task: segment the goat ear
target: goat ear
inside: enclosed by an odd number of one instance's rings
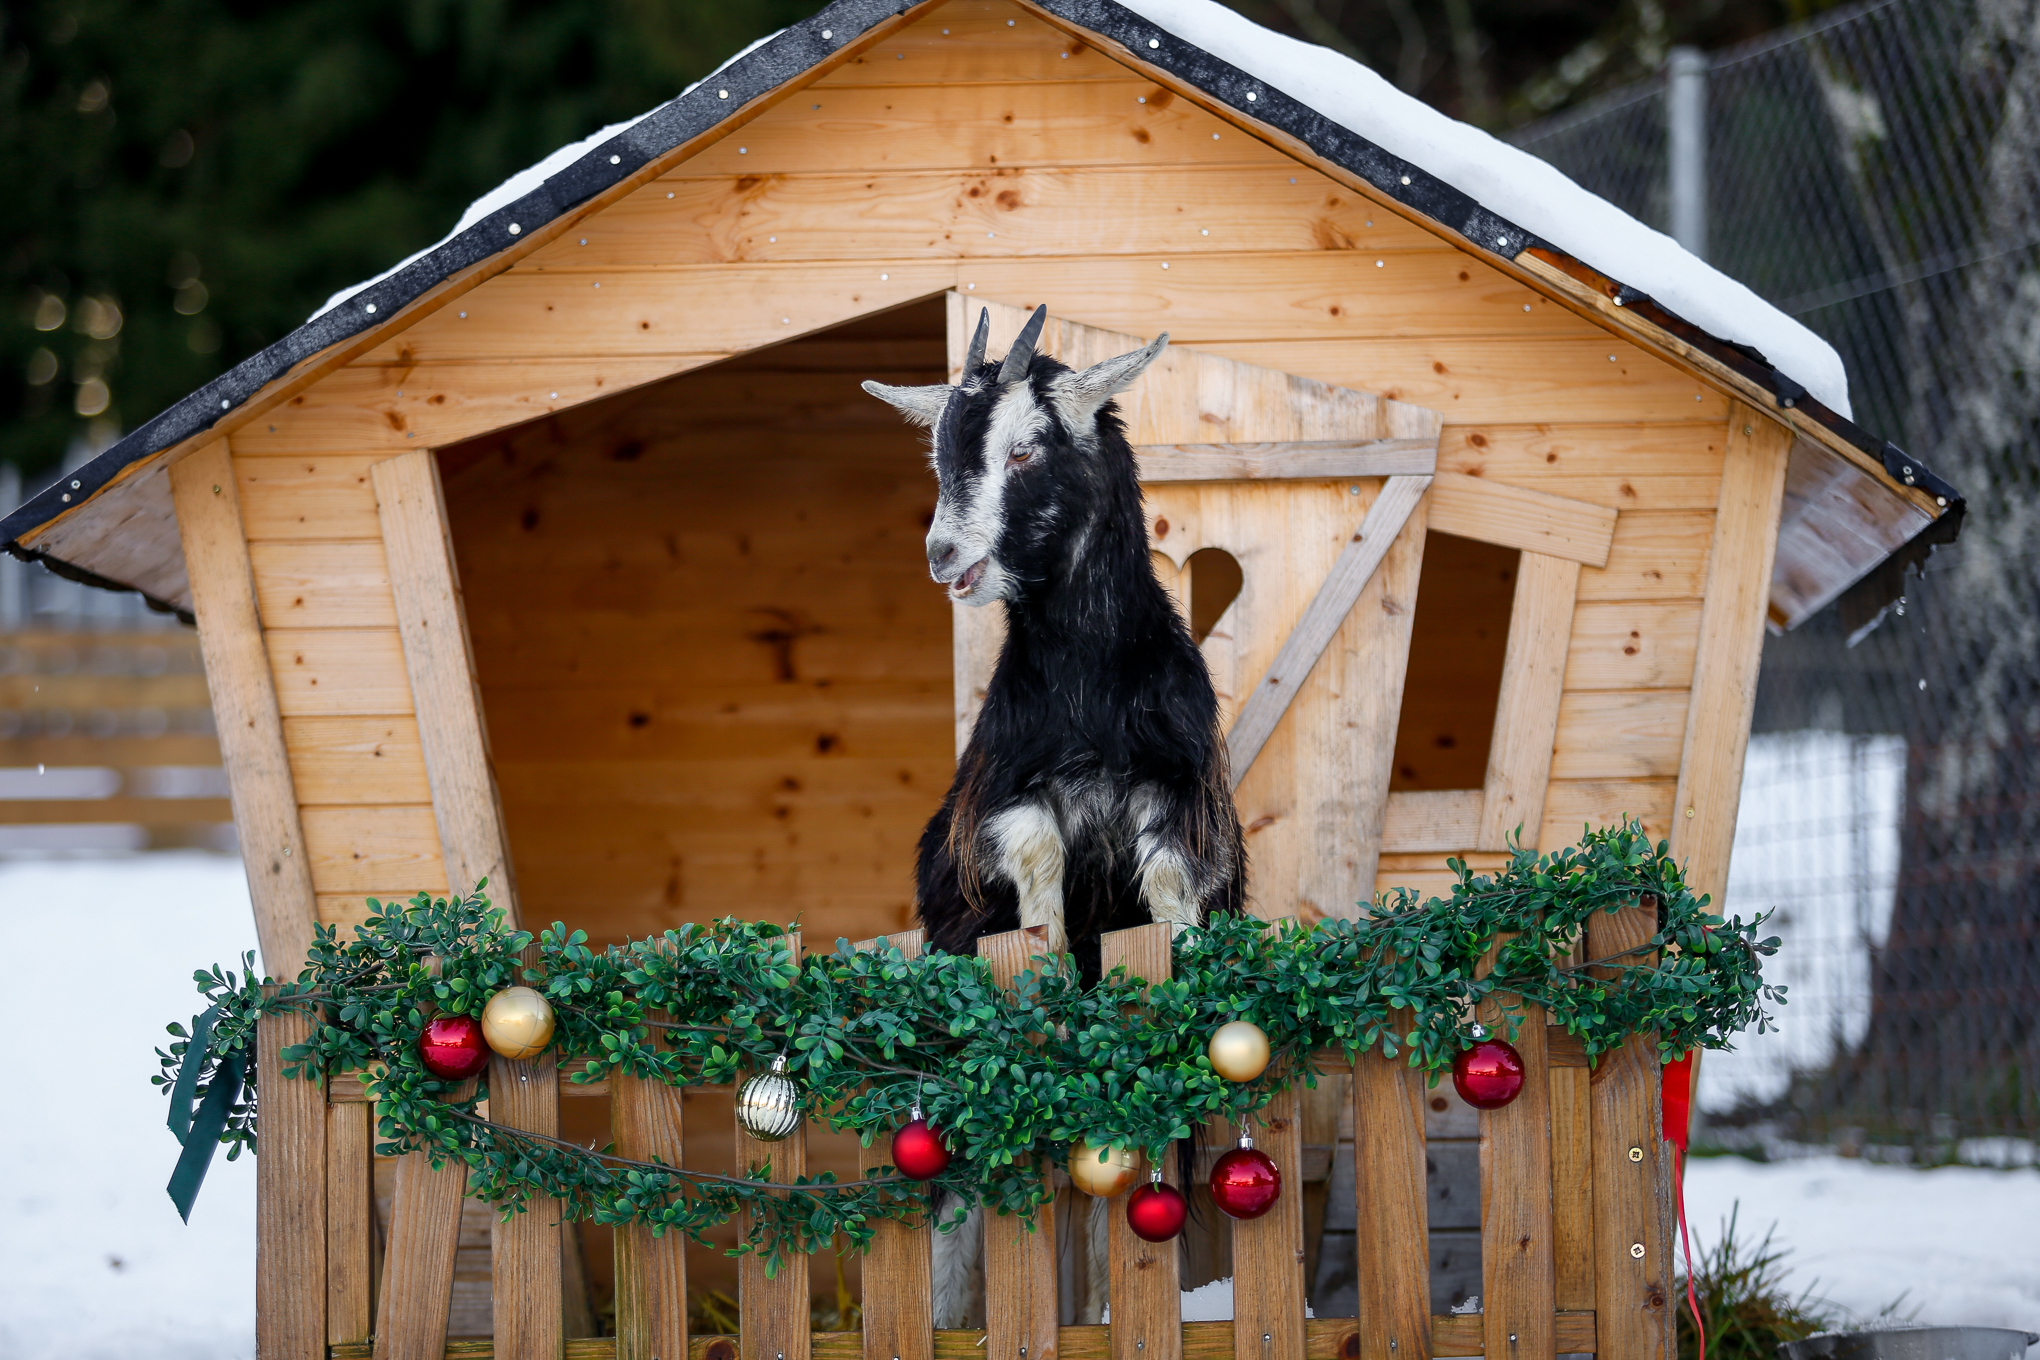
[[[931,427],[941,415],[955,388],[947,384],[920,386],[894,386],[867,380],[861,384],[863,390],[895,407],[913,424]]]
[[[1087,423],[1092,415],[1112,396],[1131,387],[1166,347],[1169,337],[1166,331],[1145,347],[1112,358],[1081,371],[1065,375],[1057,379],[1053,391],[1067,418],[1074,424]]]

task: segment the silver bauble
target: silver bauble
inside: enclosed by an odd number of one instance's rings
[[[757,1074],[746,1081],[737,1094],[735,1106],[737,1122],[750,1137],[759,1141],[772,1142],[783,1140],[798,1127],[801,1119],[800,1092],[794,1081],[783,1074],[787,1058],[783,1054],[775,1059],[769,1072]]]

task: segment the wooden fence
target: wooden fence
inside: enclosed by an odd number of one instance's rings
[[[986,1217],[984,1329],[940,1332],[931,1328],[930,1227],[882,1223],[863,1267],[862,1333],[810,1330],[808,1260],[799,1256],[769,1280],[754,1257],[739,1262],[739,1335],[689,1336],[684,1239],[633,1227],[615,1232],[616,1336],[567,1340],[560,1218],[543,1202],[493,1229],[493,1341],[446,1340],[467,1173],[459,1164],[433,1169],[421,1153],[399,1159],[386,1236],[378,1234],[372,1168],[372,1111],[357,1077],[337,1074],[321,1087],[281,1077],[279,1052],[309,1033],[310,1016],[280,1014],[262,1020],[257,1353],[264,1360],[436,1360],[443,1355],[552,1360],[1312,1360],[1417,1360],[1431,1356],[1491,1356],[1522,1360],[1591,1353],[1628,1360],[1670,1360],[1668,1161],[1661,1153],[1654,1049],[1641,1037],[1591,1070],[1569,1036],[1528,1023],[1518,1044],[1532,1077],[1512,1105],[1480,1114],[1482,1311],[1431,1315],[1423,1078],[1399,1063],[1366,1054],[1351,1071],[1360,1316],[1306,1319],[1303,1195],[1288,1192],[1263,1219],[1218,1224],[1231,1238],[1234,1316],[1230,1322],[1182,1323],[1178,1243],[1154,1245],[1133,1237],[1115,1203],[1109,1218],[1110,1325],[1063,1326],[1053,1202],[1041,1208],[1031,1234],[1011,1218]],[[557,1133],[561,1096],[610,1095],[616,1152],[682,1162],[682,1091],[624,1076],[586,1085],[563,1083],[553,1054],[527,1062],[492,1060],[490,1117],[542,1133]],[[1150,926],[1106,936],[1103,964],[1159,980],[1170,968],[1169,927]],[[1295,1093],[1269,1105],[1256,1141],[1297,1182],[1304,1151]],[[1644,942],[1654,927],[1646,911],[1601,917],[1587,946],[1597,958]],[[805,1130],[776,1145],[736,1138],[738,1164],[770,1163],[780,1180],[802,1172]],[[1037,931],[985,938],[979,952],[1008,984],[1038,952]],[[920,931],[889,938],[911,954],[921,947]],[[868,1167],[886,1159],[882,1139],[863,1155]]]

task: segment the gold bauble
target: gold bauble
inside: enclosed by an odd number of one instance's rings
[[[1222,1026],[1214,1032],[1208,1046],[1208,1056],[1214,1070],[1227,1079],[1236,1082],[1247,1082],[1258,1078],[1270,1064],[1271,1052],[1268,1037],[1258,1026],[1248,1021],[1236,1020]]]
[[[486,1002],[481,1021],[485,1041],[495,1053],[507,1059],[520,1060],[534,1058],[544,1050],[555,1032],[555,1017],[552,1007],[540,993],[529,987],[515,986],[500,990]]]
[[[1099,1148],[1081,1140],[1070,1146],[1068,1160],[1071,1183],[1079,1190],[1098,1198],[1111,1198],[1130,1188],[1139,1176],[1139,1156],[1131,1147],[1105,1151],[1101,1160]]]

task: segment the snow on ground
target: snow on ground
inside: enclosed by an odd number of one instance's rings
[[[256,943],[245,879],[238,859],[201,851],[87,860],[0,861],[0,917],[16,972],[0,996],[0,1087],[9,1093],[0,1134],[0,1357],[10,1360],[110,1360],[145,1355],[163,1360],[231,1360],[253,1354],[255,1176],[252,1161],[216,1159],[186,1227],[163,1189],[180,1150],[165,1124],[167,1102],[149,1082],[165,1024],[201,1010],[189,975],[201,965],[232,965]]]
[[[1692,1161],[1686,1183],[1687,1212],[1696,1256],[1717,1239],[1732,1210],[1738,1212],[1737,1239],[1753,1245],[1772,1229],[1776,1246],[1787,1248],[1788,1283],[1865,1320],[1896,1303],[1896,1314],[1925,1323],[2040,1329],[2040,1172],[1957,1167],[1924,1170],[1826,1156],[1764,1165],[1733,1156]]]

